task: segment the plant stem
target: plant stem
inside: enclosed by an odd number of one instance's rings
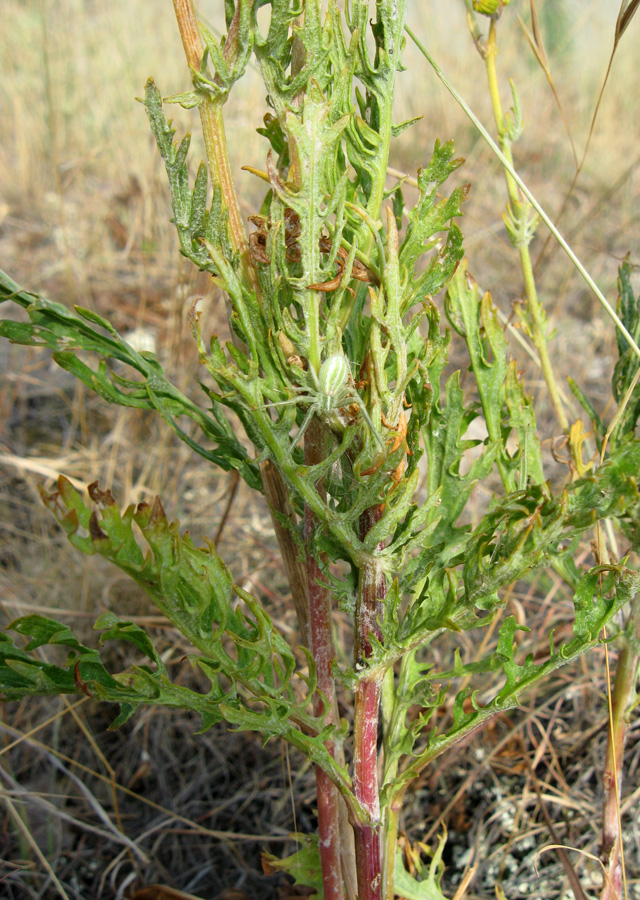
[[[380,140],[375,164],[372,168],[373,173],[373,182],[371,192],[367,206],[367,211],[373,220],[379,217],[384,195],[391,143],[392,129],[392,113],[397,69],[394,61],[389,61],[385,90],[378,93],[377,98],[380,118],[379,131]],[[393,25],[397,36],[398,45],[397,52],[402,38],[409,0],[401,0],[395,3],[395,13]],[[369,234],[366,252],[368,257],[373,241],[373,236]]]
[[[638,668],[640,661],[640,600],[637,594],[631,603],[629,629],[618,638],[619,649],[614,690],[611,700],[610,721],[605,769],[603,775],[603,812],[602,857],[606,874],[601,900],[618,900],[622,895],[624,873],[620,829],[620,802],[622,786],[624,748],[628,731],[628,715],[636,697],[636,687]]]
[[[384,867],[385,900],[395,900],[395,874],[397,839],[400,815],[403,807],[405,788],[392,795],[387,808],[385,836]]]
[[[334,677],[332,671],[335,655],[332,626],[331,596],[322,573],[320,560],[313,550],[313,537],[318,525],[314,513],[307,504],[304,513],[304,537],[307,550],[306,565],[308,591],[310,648],[315,663],[317,683],[314,711],[317,716],[325,713],[326,724],[337,724],[337,707]],[[338,790],[325,772],[316,765],[315,769],[318,807],[318,827],[323,886],[324,900],[344,900],[341,859],[340,834],[340,800]],[[324,426],[319,419],[314,418],[307,429],[304,448],[306,465],[315,465],[324,459],[326,447]],[[327,749],[333,757],[335,753],[333,742],[327,742]],[[323,492],[322,484],[318,484],[317,491]]]
[[[394,900],[395,896],[394,886],[397,837],[406,786],[394,791],[388,786],[396,784],[399,756],[394,750],[406,730],[406,704],[403,699],[407,689],[406,679],[415,659],[416,650],[412,649],[403,656],[396,683],[392,666],[387,670],[382,687],[382,702],[384,749],[383,788],[391,791],[385,807],[383,819],[384,825],[384,853],[383,858],[384,892],[385,900]]]
[[[304,646],[309,646],[309,621],[307,575],[304,565],[300,559],[298,548],[292,536],[291,529],[283,524],[284,518],[293,524],[296,520],[296,514],[292,504],[288,487],[281,473],[268,459],[259,466],[265,494],[280,551],[287,573],[288,581],[296,613],[301,640]]]
[[[517,243],[520,259],[532,336],[539,357],[541,369],[556,418],[563,432],[569,433],[569,424],[558,388],[548,351],[547,341],[544,331],[544,313],[537,294],[528,241],[524,238]],[[508,135],[501,103],[496,68],[496,59],[498,51],[496,37],[496,21],[491,21],[485,56],[485,62],[493,111],[497,129],[500,148],[511,168],[513,168],[513,160],[511,148],[511,140]],[[515,216],[522,205],[516,183],[509,170],[505,168],[504,172],[511,209]]]
[[[382,900],[381,818],[378,782],[378,717],[382,677],[377,676],[371,680],[361,679],[356,690],[354,730],[354,792],[357,800],[369,815],[370,823],[355,826],[356,859],[358,882],[358,900]],[[381,603],[386,595],[386,580],[379,563],[373,558],[360,569],[356,614],[355,668],[362,668],[372,653],[372,638],[382,640],[378,619]],[[372,507],[363,513],[360,520],[360,531],[363,539],[382,514],[382,507]]]
[[[543,310],[538,298],[529,247],[521,244],[519,251],[527,301],[527,307],[533,327],[532,332],[533,341],[537,351],[543,376],[549,392],[549,397],[559,425],[564,433],[568,433],[570,429],[569,422],[562,401],[549,355],[546,337],[544,331],[544,317]]]
[[[493,111],[497,129],[500,148],[513,168],[513,158],[511,150],[511,143],[508,139],[506,134],[504,118],[501,102],[497,75],[496,60],[498,52],[495,21],[492,20],[485,55],[485,62]],[[509,171],[505,169],[505,176],[510,203],[515,204],[519,201],[516,184]]]
[[[257,274],[251,260],[247,236],[236,193],[229,159],[222,110],[226,98],[205,97],[199,105],[199,109],[209,171],[214,187],[219,187],[223,201],[228,211],[229,236],[233,249],[239,254],[245,282],[254,292],[258,300],[261,295]],[[201,66],[204,50],[192,0],[172,0],[187,62],[191,70],[198,72]]]
[[[362,681],[358,687],[355,700],[354,747],[354,786],[356,798],[369,814],[371,820],[370,824],[356,826],[355,833],[356,859],[359,900],[381,900],[382,892],[380,806],[379,801],[377,769],[377,736],[378,728],[379,682]]]

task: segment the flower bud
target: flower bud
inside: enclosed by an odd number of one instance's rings
[[[509,5],[510,0],[472,0],[474,11],[488,16],[492,16],[498,14],[502,11],[502,8]]]
[[[284,355],[288,360],[296,354],[296,350],[295,346],[284,332],[279,331],[277,335],[279,345]]]

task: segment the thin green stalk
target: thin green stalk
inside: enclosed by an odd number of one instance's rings
[[[538,298],[529,247],[523,244],[518,247],[527,300],[527,308],[531,320],[533,341],[537,351],[541,370],[548,390],[551,403],[560,426],[565,433],[569,432],[570,427],[549,355],[547,341],[544,331],[544,313]]]
[[[402,811],[404,800],[405,788],[393,794],[388,803],[386,810],[384,840],[384,900],[395,900],[396,895],[395,888],[395,871],[397,843],[400,815]]]
[[[401,738],[405,726],[406,708],[401,699],[404,690],[406,676],[415,657],[415,650],[411,650],[402,657],[396,687],[392,666],[387,670],[382,687],[382,706],[384,746],[384,764],[383,787],[394,785],[397,776],[399,759],[397,754],[393,753],[393,749]],[[386,803],[383,816],[383,895],[386,900],[395,900],[395,862],[399,820],[403,805],[405,789],[392,792]]]
[[[505,122],[501,102],[497,73],[496,60],[498,52],[495,21],[491,20],[489,37],[484,56],[494,117],[501,149],[509,163],[513,168],[513,158],[511,150],[511,144],[506,135]],[[505,176],[510,203],[514,204],[518,203],[517,185],[509,171],[505,169]]]
[[[533,340],[537,350],[541,368],[556,418],[563,432],[568,434],[569,422],[565,412],[549,355],[547,341],[544,329],[544,314],[537,293],[530,254],[529,245],[530,238],[524,236],[517,242],[527,301],[527,309]],[[513,169],[513,159],[511,149],[511,141],[507,133],[500,97],[496,66],[496,59],[498,51],[496,36],[496,22],[492,18],[486,50],[484,55],[494,116],[502,152]],[[505,176],[510,205],[514,215],[526,215],[517,192],[517,185],[509,170],[505,168]]]

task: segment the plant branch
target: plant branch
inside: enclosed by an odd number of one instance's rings
[[[544,312],[539,300],[536,287],[529,247],[533,234],[533,228],[529,230],[524,220],[529,214],[529,207],[523,203],[518,195],[516,183],[508,168],[504,169],[510,206],[510,212],[517,224],[517,241],[513,240],[511,228],[509,233],[518,250],[519,254],[527,301],[526,309],[531,327],[531,333],[538,355],[542,372],[557,421],[564,433],[569,433],[569,423],[564,408],[549,355],[547,341],[544,329]],[[511,149],[512,139],[509,134],[501,104],[496,67],[496,59],[498,51],[496,36],[496,22],[493,18],[491,22],[485,56],[485,61],[493,110],[501,149],[511,168],[513,168],[513,159]]]
[[[212,97],[206,94],[199,105],[199,109],[208,165],[214,188],[219,187],[229,218],[229,233],[232,247],[239,254],[245,282],[254,292],[257,298],[260,298],[260,287],[256,271],[251,260],[246,231],[240,210],[229,159],[222,110],[226,97]],[[187,62],[193,73],[200,73],[204,51],[192,0],[172,0]]]
[[[614,690],[610,700],[610,717],[606,761],[603,777],[604,796],[603,805],[602,857],[608,876],[605,881],[601,900],[615,900],[622,895],[623,882],[625,878],[623,850],[621,836],[620,810],[623,774],[624,749],[628,733],[628,717],[636,699],[637,676],[640,659],[640,598],[637,594],[631,603],[628,632],[619,636],[618,641],[619,650]]]
[[[281,474],[271,462],[267,460],[260,467],[262,482],[279,548],[287,573],[288,580],[296,613],[301,640],[305,646],[309,646],[309,618],[307,580],[307,573],[304,565],[300,560],[299,549],[292,535],[292,530],[295,526],[296,515],[292,505],[288,487]],[[284,522],[290,522],[289,527]]]

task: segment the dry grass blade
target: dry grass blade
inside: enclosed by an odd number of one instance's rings
[[[603,870],[606,881],[610,881],[608,874],[606,872],[604,865],[598,856],[582,849],[561,844],[550,844],[540,849],[536,855],[536,860],[535,867],[537,872],[537,862],[539,857],[545,852],[551,850],[561,850],[565,851],[570,850],[578,853],[598,863]]]
[[[614,41],[612,50],[603,82],[600,90],[590,126],[588,136],[580,166],[580,170],[584,163],[590,144],[601,103],[609,78],[614,60],[621,38],[631,22],[633,17],[640,6],[640,0],[622,0],[620,9],[616,23],[614,35]]]
[[[614,49],[614,53],[619,41],[631,22],[634,16],[640,7],[640,0],[623,0],[616,24]]]
[[[285,842],[290,840],[288,832],[282,835],[266,834],[251,834],[240,832],[211,829],[201,825],[193,820],[180,815],[117,782],[115,787],[121,792],[189,827],[196,833],[209,836],[219,840],[246,841],[254,841]],[[57,758],[69,764],[109,785],[112,783],[110,778],[63,753],[47,746],[41,742],[22,734],[20,739],[44,753],[50,759]],[[19,734],[19,730],[0,721],[0,730],[12,735]]]
[[[75,775],[59,760],[52,758],[52,765],[65,775],[65,777],[75,784],[97,816],[98,816],[110,831],[125,837],[119,817],[119,813],[117,803],[117,796],[115,796],[115,777],[113,778],[112,789],[112,794],[116,803],[114,809],[117,819],[117,825],[112,821],[102,805],[82,780]],[[131,851],[131,845],[127,844],[127,846]]]
[[[221,539],[228,518],[236,496],[240,481],[240,477],[238,471],[233,471],[230,477],[230,485],[228,489],[228,498],[224,509],[215,535],[213,541],[213,545],[217,548]]]
[[[614,60],[620,40],[631,22],[640,5],[640,0],[622,0],[615,27],[613,47],[591,120],[584,150],[576,171],[555,221],[556,226],[561,219],[568,205],[587,157],[604,93],[608,82]],[[545,255],[552,236],[547,236],[534,268],[536,272]]]
[[[14,454],[0,454],[0,464],[10,465],[19,470],[33,472],[37,474],[53,480],[57,478],[61,470],[66,467],[66,462],[64,458],[52,460],[37,458],[28,458],[20,457]],[[73,477],[69,477],[70,482],[79,490],[83,490],[85,486],[82,481]]]
[[[95,619],[95,611],[74,610],[56,606],[49,606],[42,604],[30,604],[14,598],[7,599],[3,597],[2,602],[3,607],[15,608],[19,609],[21,614],[40,613],[50,616],[64,615],[70,618],[81,619]],[[175,627],[164,617],[160,615],[142,615],[138,616],[130,616],[129,620],[141,626],[153,626],[169,631]],[[6,585],[0,580],[0,585],[3,589]],[[0,750],[1,755],[4,750]]]
[[[544,45],[539,25],[535,0],[530,0],[530,7],[532,23],[532,27],[534,42],[534,51],[545,71],[548,71],[548,59]],[[520,23],[524,26],[522,19],[518,16]],[[525,34],[528,35],[525,27]]]
[[[141,889],[134,894],[132,900],[201,900],[201,898],[167,886],[159,884],[152,884]]]
[[[533,771],[531,771],[532,782],[538,798],[540,808],[552,838],[557,848],[557,854],[568,878],[576,900],[589,900],[582,887],[578,876],[566,850],[561,845],[554,826],[553,822],[550,817],[540,789],[540,784],[538,779]]]
[[[609,652],[609,646],[607,642],[607,634],[605,629],[603,636],[605,643],[605,659],[609,734],[611,746],[611,754],[614,764],[613,768],[615,776],[613,780],[617,830],[617,846],[609,853],[603,852],[610,872],[614,872],[615,851],[619,854],[619,865],[621,873],[625,900],[629,896],[628,892],[622,821],[621,796],[621,788],[622,778],[617,769],[616,734],[614,711],[614,705]],[[607,821],[606,810],[607,799],[605,796],[605,812],[603,816],[603,837],[602,848],[604,852],[606,840]],[[616,897],[616,886],[610,891],[610,883],[602,894],[605,899],[610,892],[613,897]],[[622,673],[619,668],[616,677],[616,684],[622,677]],[[638,381],[639,369],[632,383],[633,388]],[[624,746],[625,735],[622,739],[622,746]],[[607,882],[611,879],[609,875]]]
[[[534,54],[548,81],[569,138],[576,169],[578,168],[578,158],[575,144],[567,118],[552,76],[542,36],[539,25],[535,0],[530,0],[531,20],[532,29],[531,33],[518,13],[518,20]]]
[[[58,712],[42,721],[36,726],[0,749],[0,756],[7,753],[23,741],[27,740],[33,735],[44,728],[48,725],[65,715],[77,706],[87,702],[88,697],[83,697],[74,704]]]
[[[10,786],[10,790],[14,797],[19,797],[24,804],[29,804],[39,807],[53,817],[66,822],[81,831],[88,831],[108,841],[123,844],[133,851],[138,858],[146,864],[150,863],[147,855],[138,847],[136,843],[111,826],[109,831],[82,820],[65,812],[40,796],[24,788],[0,767],[0,775]]]
[[[58,891],[59,895],[65,900],[70,900],[69,896],[56,876],[50,864],[35,841],[16,809],[10,797],[4,795],[3,800],[7,808],[12,819],[17,827],[22,833]]]
[[[636,387],[640,378],[640,367],[639,367],[622,400],[619,405],[617,410],[610,423],[604,438],[600,455],[600,464],[604,462],[605,455],[609,439],[621,420],[627,407],[630,402]]]
[[[143,842],[153,835],[167,830],[168,826],[175,821],[176,816],[169,816],[156,822],[150,827],[139,834],[137,838],[138,842]],[[117,856],[116,855],[102,873],[99,884],[99,892],[101,893],[108,878],[111,872],[118,868],[123,856],[127,851],[125,847]],[[184,894],[184,898],[191,898],[192,895]],[[183,896],[179,891],[175,896]],[[155,885],[150,885],[149,889],[155,888]],[[195,898],[195,900],[202,900],[202,898]]]
[[[115,819],[117,824],[117,828],[120,833],[124,832],[123,826],[121,821],[116,786],[116,774],[107,759],[98,746],[89,728],[80,712],[72,705],[67,697],[63,695],[63,701],[65,705],[81,730],[85,735],[93,751],[105,768],[111,780],[111,793]],[[80,781],[74,776],[69,773],[70,776],[78,785],[83,792],[85,790]],[[115,827],[111,822],[107,819],[110,827]],[[56,765],[61,766],[61,762],[56,762]]]
[[[453,898],[453,900],[461,900],[465,897],[467,888],[473,879],[478,868],[478,864],[477,863],[470,867],[465,872]]]

